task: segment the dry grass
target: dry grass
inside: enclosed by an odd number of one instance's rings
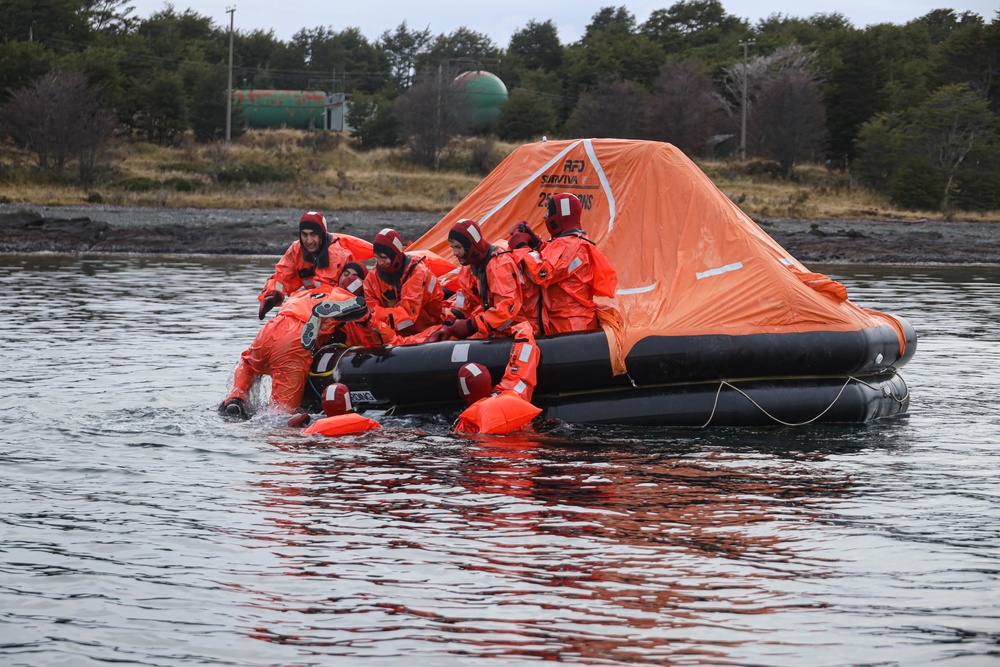
[[[453,146],[442,158],[442,170],[434,172],[414,166],[400,150],[355,151],[349,139],[336,133],[289,130],[253,130],[226,146],[223,142],[203,146],[187,139],[172,148],[128,141],[117,146],[102,182],[87,190],[69,183],[69,175],[62,181],[36,171],[33,156],[7,146],[0,147],[0,202],[54,205],[97,203],[124,206],[219,208],[315,208],[325,210],[407,210],[445,212],[464,197],[484,176],[469,169],[473,154],[488,167],[496,164],[517,146],[474,140]],[[891,207],[887,199],[859,186],[848,174],[806,164],[796,168],[796,179],[790,182],[774,177],[765,163],[711,160],[697,162],[716,185],[752,217],[908,219],[947,219],[941,212],[897,210]],[[1000,221],[1000,211],[960,214],[966,220]]]

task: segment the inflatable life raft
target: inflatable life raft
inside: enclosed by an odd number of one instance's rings
[[[906,352],[900,350],[894,329],[886,328],[857,332],[824,332],[784,335],[650,337],[639,342],[626,357],[627,373],[615,376],[609,358],[608,339],[603,331],[560,335],[536,340],[542,357],[532,403],[542,409],[541,419],[558,419],[565,422],[673,426],[800,424],[812,422],[865,422],[906,412],[909,401],[908,388],[896,369],[906,363],[914,351],[916,339],[912,327],[900,320],[907,333]],[[355,408],[389,410],[398,413],[445,413],[462,407],[457,388],[457,369],[468,360],[488,367],[495,384],[501,379],[512,348],[510,339],[439,342],[374,351],[331,347],[316,354],[310,379],[317,390],[335,380],[348,385]]]
[[[597,301],[619,316],[603,330],[537,338],[541,359],[532,403],[543,410],[541,418],[568,422],[675,426],[789,424],[813,422],[865,422],[907,411],[909,391],[898,371],[915,353],[917,336],[903,319],[852,304],[844,285],[807,269],[767,235],[674,146],[657,142],[596,139],[535,143],[517,149],[411,248],[451,259],[446,233],[459,218],[475,218],[488,239],[504,240],[510,227],[523,220],[545,239],[543,216],[548,198],[559,191],[576,194],[583,204],[583,226],[618,271],[618,287],[614,298]],[[375,351],[324,349],[315,356],[310,382],[315,389],[336,380],[349,386],[355,406],[410,412],[436,412],[461,409],[456,377],[458,368],[467,361],[481,362],[498,382],[510,354],[510,339],[443,342]]]

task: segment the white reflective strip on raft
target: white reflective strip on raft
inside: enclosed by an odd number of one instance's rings
[[[519,355],[518,356],[518,361],[525,363],[529,361],[531,353],[535,347],[529,343],[523,344]]]
[[[455,345],[452,350],[451,361],[455,363],[464,363],[468,361],[468,355],[470,347],[470,343],[464,342]]]
[[[789,258],[784,257],[779,259],[779,261],[783,264],[787,266],[791,266],[794,264],[793,260]]]
[[[329,370],[328,366],[335,355],[334,353],[324,353],[321,357],[317,365],[317,371],[321,373],[325,373]]]
[[[616,218],[616,202],[610,186],[609,181],[593,149],[592,140],[588,139],[584,141],[585,149],[592,162],[604,190],[607,199],[609,210],[608,231],[611,232],[614,227],[614,222]]]
[[[578,258],[574,258],[568,268],[567,273],[571,273],[573,272],[582,265],[582,261]]]
[[[402,320],[397,323],[397,331],[400,331],[414,325],[414,320]]]
[[[520,395],[527,389],[527,385],[523,380],[519,380],[515,386],[513,390]]]
[[[563,157],[580,144],[582,140],[577,140],[571,144],[548,161],[544,165],[515,188],[502,200],[482,217],[477,221],[481,224],[487,220],[519,194],[524,188],[532,184],[547,170],[553,165],[559,162]]]
[[[654,282],[653,284],[641,287],[620,289],[616,290],[616,295],[628,295],[646,293],[654,290],[658,287],[658,282]]]
[[[428,284],[428,292],[432,294],[437,284],[437,277],[432,275],[430,280]]]
[[[701,279],[714,276],[744,268],[742,262],[737,262],[735,263],[712,269],[701,272],[696,272],[696,278],[700,280]]]

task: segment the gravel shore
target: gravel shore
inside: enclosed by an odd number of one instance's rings
[[[295,237],[300,210],[171,209],[97,206],[61,207],[0,203],[0,253],[97,253],[281,255]],[[951,221],[887,221],[835,219],[804,220],[780,218],[763,218],[756,222],[794,257],[805,263],[911,264],[1000,264],[1000,223]],[[370,240],[382,227],[393,227],[407,240],[415,240],[440,219],[441,215],[432,213],[388,211],[324,211],[331,229]]]

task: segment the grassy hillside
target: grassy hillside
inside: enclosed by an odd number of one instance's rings
[[[442,157],[441,170],[434,172],[411,165],[402,150],[355,151],[349,139],[333,133],[286,130],[254,130],[227,146],[221,143],[202,145],[189,141],[175,147],[162,147],[140,142],[118,144],[113,150],[100,183],[85,190],[71,183],[71,173],[61,180],[38,172],[34,156],[5,146],[0,149],[0,202],[54,205],[104,204],[122,206],[221,208],[292,208],[324,210],[410,210],[445,212],[460,200],[497,164],[517,146],[474,139],[455,146]],[[942,213],[893,210],[885,198],[857,185],[850,175],[811,165],[796,167],[796,179],[790,183],[775,176],[766,162],[697,161],[720,189],[752,217],[943,219]],[[961,214],[962,219],[1000,221],[1000,210],[988,213]]]

